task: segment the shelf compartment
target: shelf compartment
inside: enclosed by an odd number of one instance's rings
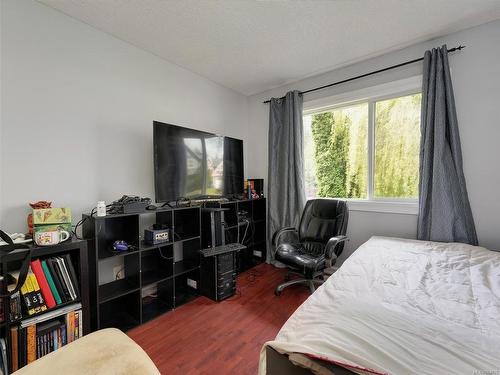
[[[266,219],[266,200],[264,199],[257,199],[252,201],[253,203],[253,218],[255,221],[264,220]]]
[[[99,301],[101,304],[134,292],[138,290],[139,288],[138,280],[134,280],[129,278],[126,278],[118,280],[105,284],[99,286]]]
[[[173,247],[174,253],[174,275],[177,275],[199,267],[200,261],[200,239],[196,238],[188,241],[184,241],[180,243],[175,243]]]
[[[178,276],[192,271],[198,269],[199,269],[199,261],[187,259],[185,260],[179,261],[174,263],[174,276]]]
[[[259,222],[254,222],[254,236],[253,241],[254,243],[258,243],[265,242],[266,238],[266,222],[264,221],[257,221]]]
[[[252,218],[252,211],[253,213],[252,206],[252,200],[246,200],[244,201],[239,201],[238,204],[238,212],[245,211],[248,218]]]
[[[111,217],[106,220],[97,220],[95,223],[96,227],[97,257],[100,259],[110,258],[119,254],[112,254],[113,243],[118,240],[124,241],[136,249],[125,254],[136,252],[139,244],[139,215],[131,215],[129,216],[125,216]]]
[[[145,254],[142,255],[141,264],[141,277],[143,286],[149,285],[166,279],[173,276],[173,261],[172,246],[161,247],[154,251],[149,251]]]
[[[145,238],[145,230],[154,228],[159,229],[169,229],[169,236],[172,236],[173,222],[173,215],[172,211],[167,211],[159,212],[152,211],[139,215],[139,224],[140,246],[141,250],[155,245],[150,245],[144,242]],[[169,242],[173,242],[173,239],[169,237]],[[163,243],[167,245],[167,242]]]
[[[173,309],[174,305],[174,283],[173,279],[170,279],[160,282],[156,285],[156,290],[153,297],[149,294],[144,295],[144,291],[143,289],[142,302],[142,321],[146,322],[159,316],[160,315]]]
[[[229,210],[224,211],[224,220],[228,227],[232,227],[237,225],[238,221],[237,214],[237,202],[230,202],[221,204],[222,209],[223,208],[228,208]]]
[[[199,288],[200,276],[199,267],[188,272],[183,273],[175,277],[175,307],[178,307],[193,300],[194,299],[199,296]]]
[[[174,213],[173,228],[174,226],[173,242],[194,238],[200,236],[200,209],[197,207],[193,207],[180,210],[175,210]]]
[[[138,290],[134,292],[127,294],[115,299],[102,303],[99,307],[100,328],[114,327],[126,331],[140,324],[140,291]]]

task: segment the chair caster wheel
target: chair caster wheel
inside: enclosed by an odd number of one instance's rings
[[[280,296],[282,292],[278,290],[275,290],[274,293],[276,296]]]

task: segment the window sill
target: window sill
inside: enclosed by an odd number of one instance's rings
[[[418,202],[399,202],[395,201],[391,202],[387,201],[359,200],[347,200],[348,207],[350,211],[359,211],[370,212],[389,213],[398,214],[417,215],[418,213]]]

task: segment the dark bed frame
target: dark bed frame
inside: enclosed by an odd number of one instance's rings
[[[287,354],[281,354],[272,348],[266,345],[266,375],[308,375],[315,374],[308,369],[297,366],[292,363],[288,358]],[[347,369],[336,365],[328,363],[327,368],[330,369],[333,375],[350,375],[355,374]]]

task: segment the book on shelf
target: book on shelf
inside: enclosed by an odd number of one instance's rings
[[[0,374],[5,375],[9,374],[8,373],[7,351],[7,350],[5,338],[0,338]]]
[[[42,259],[41,264],[42,268],[46,279],[48,283],[52,294],[56,304],[58,305],[62,303],[62,301],[54,281],[54,279],[52,276],[46,261]]]
[[[28,315],[32,315],[47,310],[47,307],[41,293],[41,291],[35,276],[30,267],[29,266],[26,281],[21,289],[21,294],[23,294],[25,302],[27,307]],[[22,292],[24,287],[24,293]]]
[[[0,323],[3,323],[6,319],[5,313],[6,315],[5,306],[5,301],[3,297],[0,297]],[[5,294],[7,289],[6,286],[6,282],[5,278],[1,275],[0,276],[0,294],[4,295]]]
[[[11,294],[9,304],[10,302],[10,312],[9,317],[11,321],[16,320],[22,318],[21,295],[19,291]],[[7,287],[6,288],[7,292],[12,293],[16,287],[19,275],[18,271],[10,272],[6,274],[5,278]]]
[[[16,371],[19,367],[19,354],[18,349],[19,341],[19,337],[18,333],[19,329],[18,325],[13,327],[12,326],[10,330],[11,342],[11,350],[10,354],[11,362],[11,366],[12,372]]]
[[[18,327],[18,331],[17,348],[14,348],[14,341],[12,341],[11,356],[16,356],[18,363],[18,369],[29,363],[50,353],[79,338],[83,335],[82,326],[83,315],[82,314],[82,307],[80,303],[75,303],[58,309],[49,311],[44,314],[23,320]]]
[[[19,291],[17,291],[17,292],[11,295],[10,298],[10,316],[9,316],[11,321],[17,320],[22,318],[22,317],[21,296]]]

